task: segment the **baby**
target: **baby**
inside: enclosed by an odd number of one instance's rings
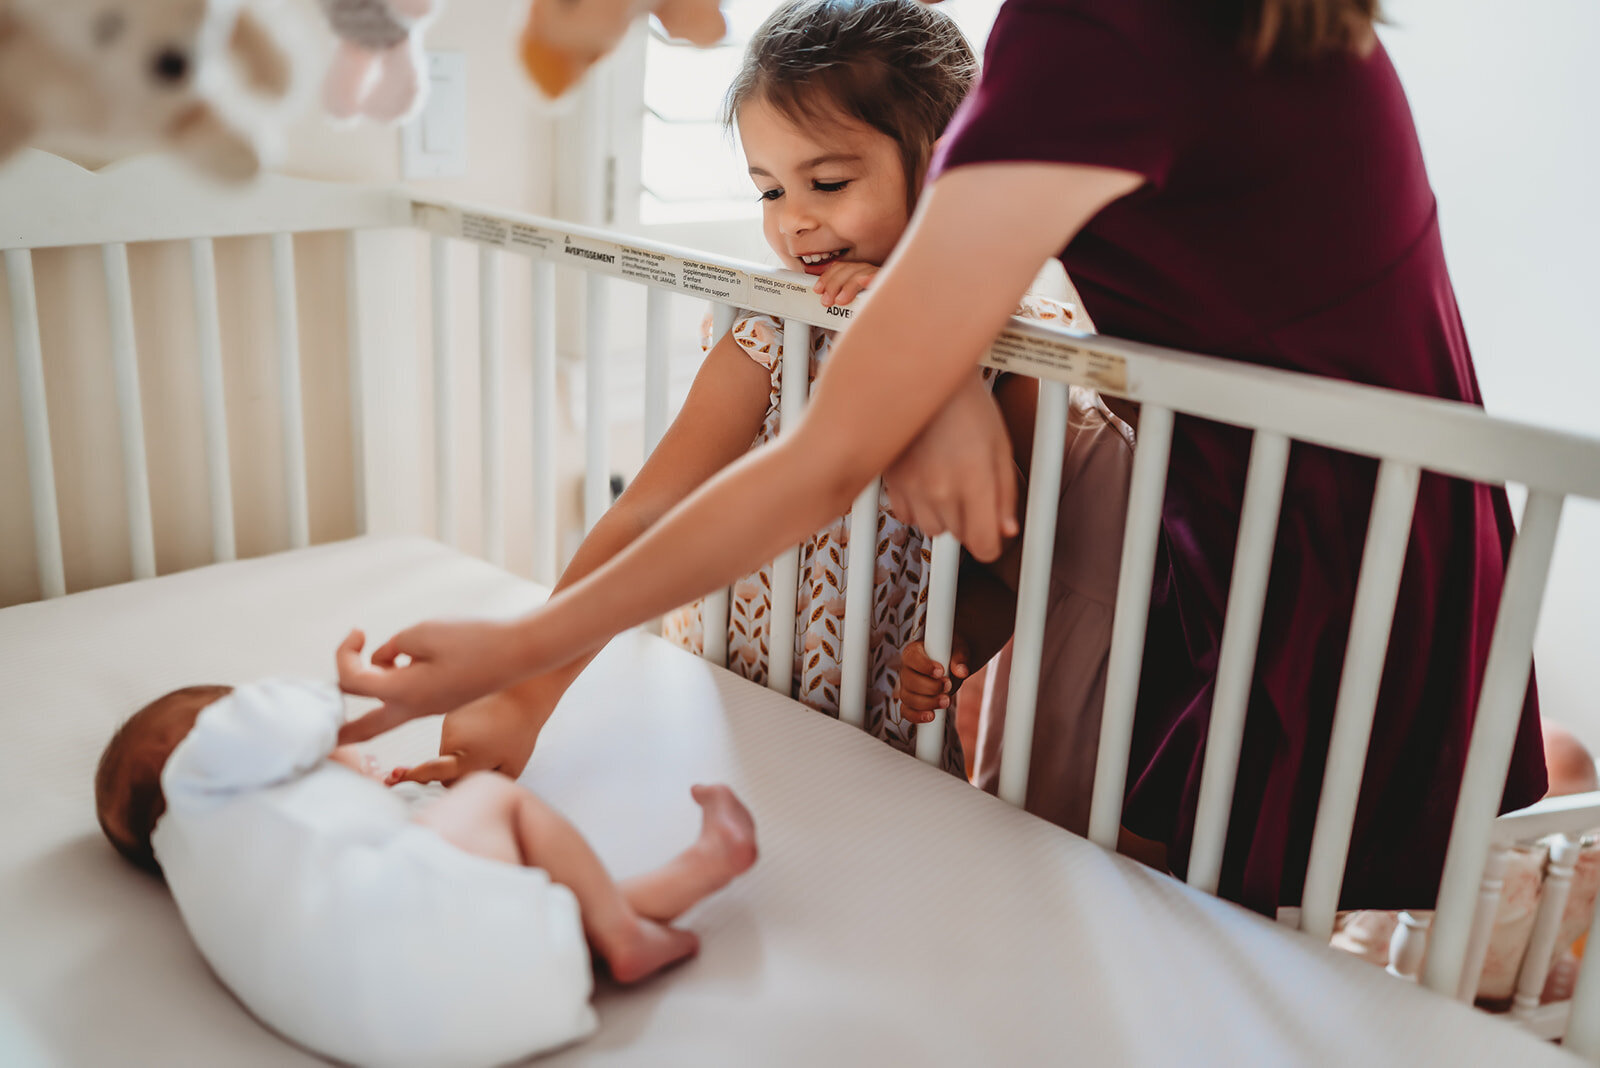
[[[344,715],[342,696],[332,685],[270,680],[240,687],[194,686],[165,695],[139,711],[114,735],[101,760],[95,783],[99,822],[110,842],[134,864],[165,878],[193,939],[217,975],[261,1022],[323,1056],[350,1063],[497,1065],[586,1037],[592,1030],[590,947],[620,983],[636,982],[697,952],[696,935],[668,924],[750,867],[757,857],[749,812],[725,785],[692,788],[704,818],[699,840],[659,870],[616,885],[577,830],[530,792],[495,772],[471,775],[431,805],[414,812],[363,769],[360,754],[334,746]]]

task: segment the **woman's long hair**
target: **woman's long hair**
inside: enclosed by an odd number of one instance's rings
[[[1274,60],[1303,61],[1341,52],[1365,55],[1375,41],[1374,25],[1382,19],[1381,0],[1215,0],[1219,10],[1230,23],[1245,53],[1259,64]]]

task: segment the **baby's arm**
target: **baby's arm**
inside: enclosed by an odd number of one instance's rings
[[[700,839],[662,869],[618,886],[576,828],[536,796],[500,774],[469,775],[446,796],[416,816],[418,822],[462,850],[500,862],[542,868],[554,882],[570,888],[578,902],[586,936],[619,982],[636,982],[696,952],[699,942],[692,933],[665,926],[689,907],[719,889],[754,863],[756,852],[753,823],[748,812],[726,787],[695,787],[694,795],[705,815]]]
[[[699,485],[749,449],[765,417],[771,382],[769,373],[749,358],[730,333],[718,341],[707,355],[680,413],[631,485],[590,531],[554,589],[559,593],[613,558]],[[445,716],[438,758],[408,769],[397,769],[392,781],[451,782],[473,770],[497,770],[514,777],[520,775],[531,755],[538,736],[566,691],[597,654],[597,649],[560,668],[479,699]]]

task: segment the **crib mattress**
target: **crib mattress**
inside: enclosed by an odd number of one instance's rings
[[[570,692],[543,738],[523,782],[569,814],[618,876],[660,863],[691,838],[697,825],[689,784],[726,780],[744,796],[757,818],[763,857],[753,873],[685,918],[704,942],[700,958],[639,989],[598,988],[599,1033],[589,1042],[547,1058],[549,1065],[1150,1064],[1547,1063],[1569,1058],[1506,1024],[1393,980],[1367,965],[1116,857],[825,718],[639,632],[616,639]],[[215,567],[0,611],[0,697],[6,767],[0,793],[0,1062],[53,1064],[272,1065],[316,1062],[255,1023],[206,970],[162,887],[125,866],[97,834],[90,782],[97,754],[116,722],[145,701],[179,685],[284,674],[331,676],[331,648],[351,625],[381,636],[426,615],[514,613],[540,601],[542,589],[428,541],[365,539]],[[382,760],[415,761],[437,743],[435,722],[412,724],[375,745]]]

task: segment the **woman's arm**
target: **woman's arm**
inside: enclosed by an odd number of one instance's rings
[[[948,172],[930,187],[899,249],[874,284],[874,296],[841,338],[818,381],[807,413],[793,434],[749,454],[717,475],[614,558],[528,616],[511,624],[423,625],[398,635],[374,654],[373,668],[344,679],[348,689],[388,701],[393,721],[447,710],[520,678],[558,666],[603,645],[613,635],[732,580],[846,510],[859,489],[894,460],[967,378],[1007,320],[1045,257],[1056,254],[1101,207],[1136,188],[1142,179],[1126,172],[1064,164],[1010,163],[974,165]],[[1002,528],[1015,529],[1010,449],[963,473],[953,528],[980,559],[998,555]],[[401,654],[412,658],[405,668],[392,667]]]

